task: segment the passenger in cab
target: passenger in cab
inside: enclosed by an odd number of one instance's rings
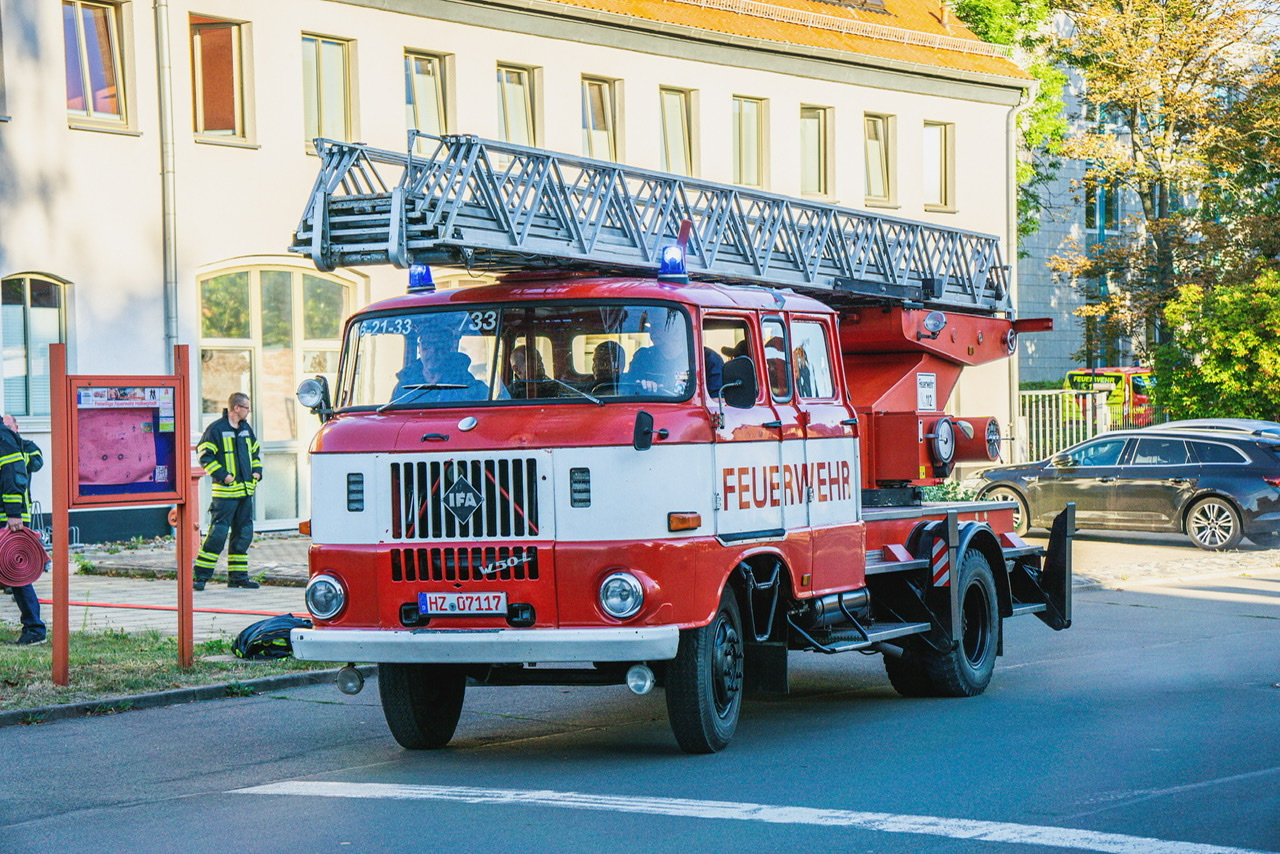
[[[417,345],[417,359],[397,373],[397,383],[390,404],[407,404],[487,400],[489,391],[488,385],[470,373],[471,358],[459,349],[460,336],[443,333],[431,335],[432,330],[423,329],[419,334]]]

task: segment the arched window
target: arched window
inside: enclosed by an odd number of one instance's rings
[[[29,273],[4,278],[0,283],[0,335],[3,342],[4,411],[17,416],[46,416],[50,415],[49,344],[65,342],[65,283],[44,275]]]
[[[199,278],[201,302],[200,395],[203,427],[220,417],[231,393],[244,392],[252,397],[251,423],[263,448],[264,480],[256,510],[260,519],[295,519],[305,510],[305,489],[299,464],[316,422],[296,401],[295,389],[302,378],[323,374],[332,382],[336,376],[342,326],[353,305],[352,283],[301,269],[266,265],[217,271]]]

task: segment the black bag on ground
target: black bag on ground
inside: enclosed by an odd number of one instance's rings
[[[241,659],[258,660],[278,659],[291,656],[292,652],[290,631],[295,628],[312,628],[311,621],[285,614],[272,617],[256,622],[244,628],[236,638],[232,645],[233,654]]]

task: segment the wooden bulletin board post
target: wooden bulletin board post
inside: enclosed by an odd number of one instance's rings
[[[69,376],[66,372],[66,345],[50,344],[54,559],[53,598],[53,683],[64,687],[69,681],[69,511],[78,508],[177,504],[177,525],[179,662],[183,668],[193,665],[192,527],[195,517],[189,504],[196,499],[190,479],[188,346],[179,344],[174,351],[175,374],[158,376]]]

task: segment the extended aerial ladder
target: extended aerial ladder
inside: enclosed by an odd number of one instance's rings
[[[684,221],[693,224],[686,249],[687,270],[692,279],[793,288],[834,305],[880,303],[1012,317],[1007,274],[996,237],[612,163],[464,135],[427,136],[411,130],[406,153],[323,139],[314,142],[323,163],[290,250],[310,257],[319,269],[373,264],[454,266],[497,272],[543,268],[652,275],[662,246],[676,242]],[[435,142],[429,157],[414,153],[420,137]]]

